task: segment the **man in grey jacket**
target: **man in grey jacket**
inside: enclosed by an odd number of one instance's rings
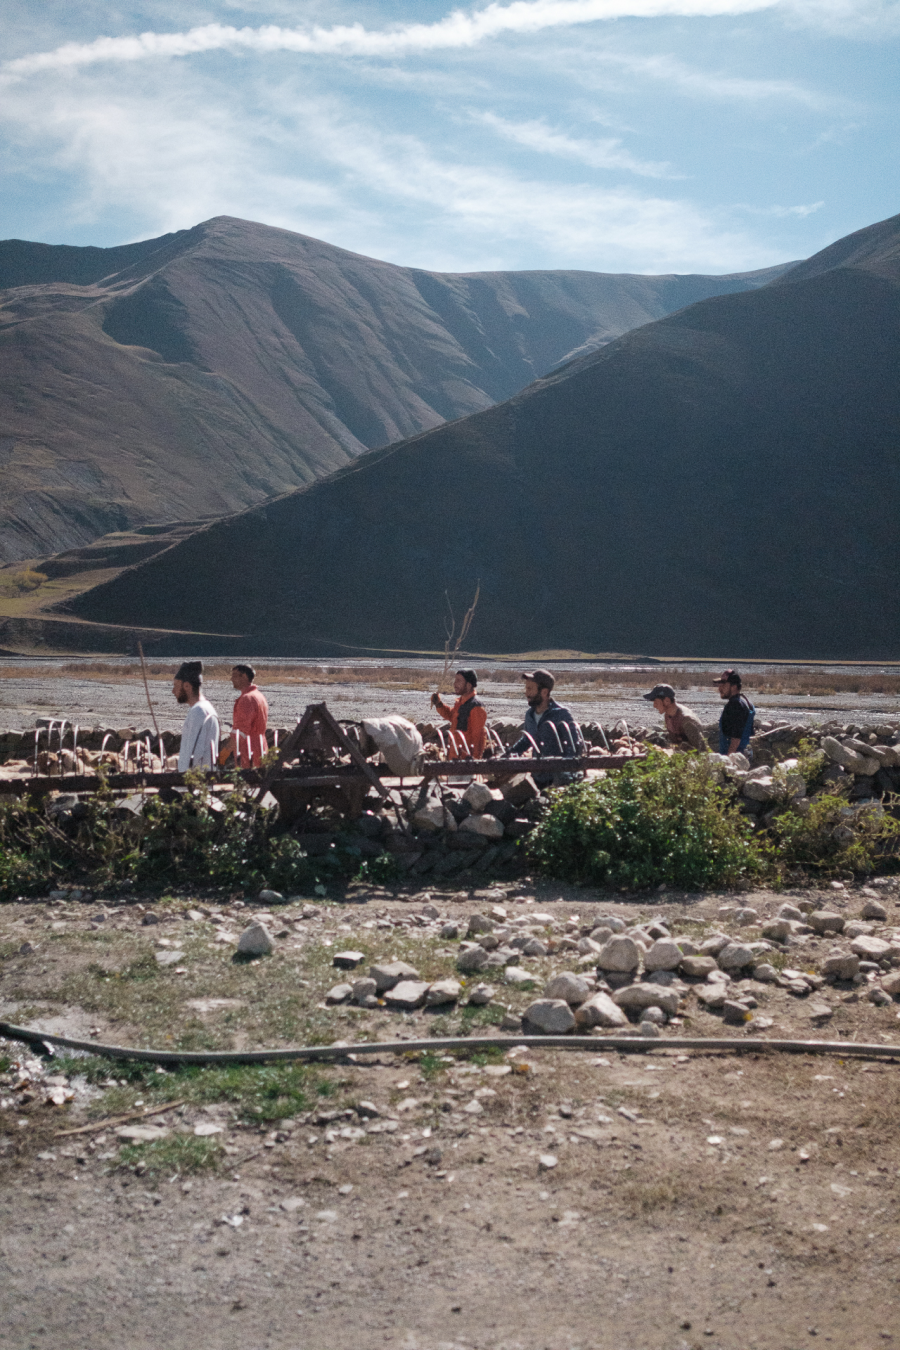
[[[528,749],[542,757],[575,757],[585,753],[584,741],[579,727],[570,709],[557,703],[551,696],[555,683],[554,676],[544,668],[523,674],[525,694],[528,704],[522,737],[510,748],[510,754],[524,754]],[[533,773],[534,781],[541,787],[571,781],[570,773],[556,775]]]

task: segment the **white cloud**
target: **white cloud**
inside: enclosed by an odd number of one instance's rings
[[[549,29],[629,17],[709,17],[744,14],[774,7],[780,0],[515,0],[507,5],[493,3],[468,13],[457,9],[435,23],[398,25],[382,30],[365,29],[361,23],[295,30],[275,25],[238,28],[217,23],[205,24],[180,33],[147,32],[134,36],[102,37],[87,43],[68,42],[51,51],[16,58],[3,66],[7,78],[23,77],[52,69],[62,70],[102,62],[140,61],[152,58],[179,57],[226,49],[265,52],[286,51],[304,54],[383,56],[471,47],[505,33],[530,35]]]
[[[542,119],[515,123],[490,112],[473,113],[471,119],[489,127],[505,139],[540,153],[573,160],[598,169],[623,170],[640,176],[664,179],[683,178],[669,164],[641,161],[622,148],[621,140],[614,138],[591,140],[571,137],[550,129]]]
[[[229,96],[211,80],[170,71],[165,82],[130,80],[127,89],[110,80],[94,80],[83,90],[79,81],[42,81],[40,90],[21,87],[6,102],[7,138],[25,162],[39,148],[43,167],[73,174],[79,186],[65,208],[70,225],[110,217],[140,223],[139,237],[186,227],[217,214],[230,214],[311,234],[351,249],[404,264],[451,271],[543,266],[646,272],[742,270],[778,261],[782,253],[694,203],[626,188],[553,181],[522,175],[482,154],[478,161],[428,147],[419,136],[386,133],[374,119],[361,120],[352,102],[294,91],[288,81]]]
[[[776,218],[784,218],[795,217],[804,218],[810,216],[824,207],[824,200],[809,204],[800,204],[786,207],[778,205],[763,207],[744,204],[739,204],[736,209],[751,215]]]

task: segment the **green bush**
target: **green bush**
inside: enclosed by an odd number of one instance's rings
[[[748,820],[742,815],[728,791],[715,785],[701,756],[684,754],[669,757],[651,752],[645,760],[631,762],[609,777],[568,787],[553,794],[550,810],[528,838],[527,850],[532,862],[543,871],[565,880],[587,882],[619,888],[639,889],[663,883],[685,889],[731,884],[762,870],[765,859]]]
[[[77,816],[64,821],[53,817],[46,803],[14,798],[0,799],[0,898],[40,893],[64,880],[96,886],[129,881],[149,890],[187,884],[257,891],[266,886],[291,890],[320,889],[330,880],[351,876],[359,867],[359,849],[334,845],[324,857],[309,858],[299,842],[280,827],[277,811],[257,804],[253,790],[235,776],[231,792],[222,797],[213,794],[201,775],[187,775],[188,789],[171,800],[149,794],[139,815],[127,811],[100,782],[99,790],[81,802]]]
[[[900,822],[880,803],[863,803],[853,806],[843,792],[834,791],[816,796],[802,812],[788,807],[777,814],[768,829],[773,862],[781,869],[798,869],[822,877],[840,874],[869,875],[886,863],[896,864],[900,855]]]

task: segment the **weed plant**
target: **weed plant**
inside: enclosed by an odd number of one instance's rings
[[[213,794],[201,774],[187,776],[187,789],[170,799],[148,794],[138,815],[123,807],[103,785],[67,817],[52,816],[45,802],[13,797],[0,802],[0,900],[41,892],[63,881],[82,882],[94,887],[128,881],[148,891],[186,883],[204,887],[239,888],[253,893],[268,885],[278,890],[320,891],[332,880],[352,876],[360,867],[359,850],[351,845],[333,845],[327,854],[310,858],[297,839],[282,830],[275,811],[258,804],[251,789],[236,775],[231,780],[232,790],[222,797]]]

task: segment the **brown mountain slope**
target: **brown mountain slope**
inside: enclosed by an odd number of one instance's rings
[[[54,247],[9,240],[0,248],[0,372],[0,562],[29,558],[82,545],[110,531],[225,514],[325,476],[362,452],[489,406],[510,395],[569,355],[707,295],[752,289],[780,269],[738,277],[652,277],[553,272],[444,275],[393,266],[290,232],[223,217],[160,239],[109,250]]]
[[[805,658],[897,658],[900,653],[900,611],[896,599],[896,557],[900,511],[900,271],[897,259],[900,217],[872,229],[876,244],[853,262],[745,294],[711,299],[633,332],[533,385],[503,405],[364,457],[325,482],[207,527],[75,602],[74,613],[94,621],[247,634],[242,647],[264,653],[334,652],[341,645],[434,649],[445,588],[460,607],[480,577],[483,592],[471,634],[473,648],[491,651],[563,648],[592,651],[711,652]],[[240,567],[237,590],[227,573]]]

